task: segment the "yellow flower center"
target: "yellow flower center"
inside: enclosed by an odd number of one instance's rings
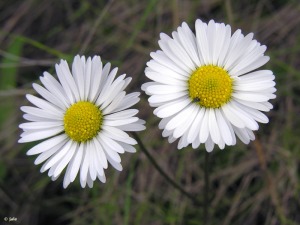
[[[75,141],[80,142],[84,142],[89,140],[96,136],[100,130],[102,123],[103,116],[99,108],[93,104],[89,102],[80,101],[72,105],[66,112],[64,118],[64,128],[66,133],[69,137]]]
[[[189,96],[193,102],[194,102],[205,108],[218,108],[229,101],[231,99],[231,95],[233,91],[233,79],[229,76],[228,72],[221,68],[217,66],[211,65],[206,65],[200,67],[194,71],[188,81],[189,92]]]

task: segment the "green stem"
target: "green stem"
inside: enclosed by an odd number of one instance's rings
[[[204,197],[203,195],[204,201],[204,205],[203,209],[204,217],[204,225],[209,224],[209,194],[208,196],[209,190],[209,154],[206,150],[205,152],[204,167]]]
[[[196,198],[192,195],[186,191],[177,183],[169,176],[167,174],[158,164],[152,156],[144,145],[139,137],[136,133],[132,133],[134,137],[137,141],[140,148],[142,150],[149,160],[160,174],[175,188],[180,191],[180,192],[191,200],[195,205],[200,206],[203,204]]]

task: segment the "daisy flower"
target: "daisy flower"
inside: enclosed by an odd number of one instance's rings
[[[216,143],[221,150],[227,145],[236,145],[236,136],[246,144],[255,138],[253,131],[259,128],[258,123],[268,123],[268,117],[260,111],[266,112],[273,108],[268,101],[275,98],[274,92],[276,92],[273,72],[269,70],[256,70],[268,61],[269,57],[264,55],[266,47],[253,39],[253,33],[244,36],[239,29],[231,36],[231,27],[222,23],[216,23],[212,20],[207,24],[198,19],[195,23],[195,35],[185,22],[173,32],[171,37],[161,32],[159,43],[161,49],[150,54],[152,58],[147,64],[145,71],[146,76],[153,81],[142,85],[142,90],[151,96],[148,100],[151,106],[156,107],[153,114],[162,119],[159,124],[159,128],[163,130],[162,134],[171,143],[179,138],[178,150],[191,144],[193,148],[198,148],[201,143],[205,143],[206,150],[210,152]]]
[[[120,153],[137,151],[133,147],[137,142],[126,133],[126,131],[140,131],[145,129],[144,121],[135,116],[139,110],[129,108],[139,101],[139,92],[127,94],[124,90],[130,82],[131,78],[125,78],[125,74],[121,75],[115,79],[117,72],[117,68],[110,70],[111,66],[109,62],[103,67],[100,56],[89,57],[86,61],[84,56],[75,56],[71,72],[66,61],[62,60],[55,67],[59,81],[46,71],[40,78],[43,86],[34,83],[33,87],[42,98],[36,97],[29,94],[25,96],[34,106],[24,106],[20,109],[25,113],[23,117],[30,122],[22,123],[19,127],[23,130],[19,143],[36,141],[46,139],[29,150],[26,155],[39,155],[34,162],[36,165],[44,162],[40,172],[44,172],[49,169],[48,174],[53,180],[57,179],[66,167],[63,184],[64,189],[73,181],[80,172],[80,183],[83,188],[88,184],[89,188],[93,187],[93,183],[97,178],[105,184],[106,180],[104,171],[109,163],[117,170],[122,171]]]

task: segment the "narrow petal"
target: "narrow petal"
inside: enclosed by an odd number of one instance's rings
[[[55,128],[44,129],[38,130],[33,131],[35,132],[25,133],[24,131],[22,138],[18,141],[19,143],[30,142],[40,140],[51,137],[60,133],[65,129],[62,127],[53,127]]]
[[[199,138],[201,143],[205,143],[207,140],[209,136],[209,127],[208,123],[209,119],[209,110],[206,109],[204,113],[203,120],[202,118],[201,126],[199,134]]]
[[[83,149],[83,156],[80,168],[80,182],[82,187],[84,188],[86,184],[87,181],[88,171],[90,160],[88,148],[89,144],[88,143],[90,142],[88,142],[84,144]]]
[[[227,145],[231,145],[233,142],[233,138],[228,125],[225,120],[224,116],[221,110],[218,109],[214,112],[216,112],[216,116],[218,124],[222,138]]]
[[[210,134],[210,136],[213,142],[217,144],[220,140],[220,132],[217,121],[215,113],[215,110],[213,109],[209,109],[208,115],[209,114],[208,118],[209,122],[208,120],[208,126]]]
[[[184,108],[191,103],[190,99],[186,97],[183,97],[177,100],[166,104],[161,106],[154,110],[154,114],[161,118],[163,118],[171,116],[177,113],[183,109]]]
[[[72,141],[68,141],[60,150],[56,152],[57,153],[53,155],[44,165],[44,171],[45,171],[50,168],[64,157],[70,149],[72,145]]]
[[[189,130],[187,139],[189,143],[190,143],[194,142],[197,136],[199,136],[199,132],[201,132],[200,127],[201,127],[202,119],[205,113],[205,109],[203,108],[201,108],[197,114],[194,120],[190,129]]]
[[[49,158],[57,152],[61,150],[64,145],[66,144],[67,140],[65,141],[59,142],[58,144],[41,153],[36,159],[34,162],[35,165],[37,165],[43,162]]]
[[[39,154],[43,152],[47,151],[55,146],[66,142],[67,136],[64,134],[60,134],[62,135],[56,136],[54,137],[42,142],[28,150],[27,155],[32,155]]]
[[[43,87],[39,85],[34,83],[33,86],[33,87],[36,91],[38,93],[45,99],[54,105],[58,107],[63,110],[66,110],[67,106],[66,101],[64,101],[64,98],[57,98],[57,96],[53,94],[49,91]]]
[[[56,127],[63,126],[62,122],[60,121],[46,121],[44,122],[31,122],[20,124],[19,127],[24,130],[32,130],[47,129]]]
[[[84,154],[83,151],[84,147],[83,149],[84,144],[81,143],[76,150],[76,153],[75,153],[71,162],[68,167],[70,167],[70,178],[69,178],[72,183],[75,179],[78,173],[81,163],[82,163]]]
[[[94,139],[95,148],[97,149],[97,153],[99,161],[101,165],[104,169],[107,169],[108,165],[107,159],[103,149],[97,138]]]
[[[72,142],[72,144],[69,149],[67,153],[61,160],[55,170],[53,175],[56,176],[58,176],[67,165],[70,161],[74,154],[77,148],[77,144],[76,142]]]

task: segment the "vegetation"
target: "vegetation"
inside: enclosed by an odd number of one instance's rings
[[[298,0],[224,0],[201,0],[197,1],[163,0],[130,0],[126,1],[82,0],[17,0],[0,2],[0,138],[0,222],[6,224],[5,217],[17,218],[9,224],[53,225],[60,224],[80,225],[85,224],[164,225],[194,225],[198,224],[245,225],[261,224],[270,225],[295,225],[300,223],[300,176],[299,172],[300,162],[300,88],[300,5]],[[166,174],[198,201],[192,200],[168,182],[151,162],[138,145],[136,154],[122,154],[122,163],[124,170],[120,173],[110,167],[106,172],[107,184],[96,182],[93,189],[81,189],[78,179],[65,190],[62,186],[63,175],[53,183],[48,176],[39,172],[40,167],[33,164],[35,157],[26,157],[26,151],[35,144],[17,144],[21,132],[17,126],[23,121],[19,107],[29,104],[23,95],[34,92],[31,84],[38,81],[44,70],[54,74],[54,65],[62,57],[70,62],[76,54],[83,54],[87,56],[100,55],[103,61],[119,67],[119,74],[125,73],[133,79],[128,91],[139,91],[141,84],[147,80],[144,74],[145,63],[150,59],[149,53],[159,48],[157,43],[160,31],[169,34],[185,20],[194,30],[194,22],[198,17],[207,22],[211,19],[230,24],[234,30],[240,28],[244,34],[254,32],[254,38],[268,47],[266,54],[270,56],[272,60],[264,67],[272,70],[276,77],[277,98],[271,101],[275,108],[267,114],[270,119],[269,124],[260,125],[260,130],[256,134],[257,139],[248,145],[240,143],[233,147],[228,147],[221,151],[217,148],[207,156],[203,147],[198,150],[187,148],[183,150],[177,150],[177,143],[171,145],[161,136],[161,132],[158,128],[158,119],[154,117],[144,92],[138,105],[140,117],[147,121],[147,131],[141,132],[139,136],[151,155]],[[205,164],[209,175],[209,184],[205,186]],[[207,206],[205,212],[203,204]]]

